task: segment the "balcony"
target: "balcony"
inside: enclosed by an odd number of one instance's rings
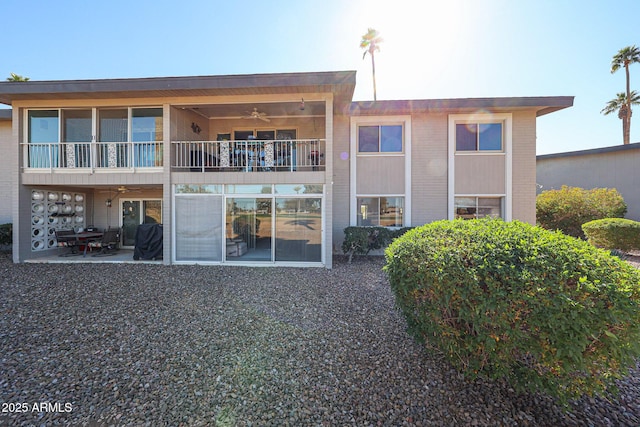
[[[325,153],[326,141],[322,139],[297,139],[295,140],[248,140],[226,141],[172,141],[172,169],[178,171],[203,172],[232,171],[262,172],[287,171],[291,172],[300,171],[325,171]]]
[[[133,171],[140,169],[150,169],[154,168],[161,169],[163,165],[163,142],[109,142],[93,143],[89,142],[41,143],[34,143],[22,144],[23,148],[24,168],[30,170],[44,171],[42,170],[57,171],[67,170],[112,171],[116,170]]]

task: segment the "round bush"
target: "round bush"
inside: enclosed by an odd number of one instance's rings
[[[497,219],[438,221],[412,230],[394,241],[386,250],[386,271],[398,305],[405,316],[410,332],[429,347],[436,347],[458,368],[469,377],[481,376],[496,379],[505,379],[520,391],[544,391],[563,400],[580,395],[603,392],[615,379],[624,375],[640,353],[640,271],[584,241],[517,221],[507,223]]]
[[[559,230],[568,235],[584,239],[582,224],[593,220],[606,218],[623,217],[628,209],[621,194],[615,189],[599,188],[588,190],[577,187],[562,186],[561,190],[547,190],[539,194],[536,199],[536,212],[538,225],[550,230]]]
[[[583,224],[582,228],[589,242],[596,246],[607,249],[617,249],[623,251],[640,250],[640,222],[627,219],[615,218],[604,219],[591,221]]]

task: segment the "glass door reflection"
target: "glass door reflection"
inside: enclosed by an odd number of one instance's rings
[[[226,208],[226,261],[272,261],[272,198],[234,197],[227,199]]]
[[[276,238],[275,257],[276,261],[295,261],[320,262],[322,255],[322,214],[320,198],[293,198],[276,198]]]

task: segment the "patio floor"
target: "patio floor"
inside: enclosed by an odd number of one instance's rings
[[[62,257],[57,254],[45,257],[24,261],[27,263],[133,263],[138,264],[143,263],[158,264],[162,264],[162,260],[134,260],[133,255],[134,251],[131,249],[120,249],[112,255],[104,256],[92,256],[96,254],[87,253],[86,257],[82,255]]]

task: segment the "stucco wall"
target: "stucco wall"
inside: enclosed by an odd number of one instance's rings
[[[447,115],[441,114],[417,114],[412,116],[412,142],[411,159],[412,169],[411,186],[412,210],[412,226],[419,226],[430,222],[447,218],[447,172],[448,168],[447,129]]]
[[[536,169],[535,158],[536,148],[536,116],[534,112],[518,112],[513,114],[512,147],[512,219],[518,220],[532,224],[536,223],[535,208],[536,186]]]
[[[14,159],[6,153],[8,153],[7,147],[11,144],[12,126],[11,120],[0,120],[0,149],[5,155],[0,156],[0,194],[5,195],[5,199],[8,200],[13,191],[12,186],[11,171],[14,170],[15,166],[12,161]],[[0,203],[0,224],[11,222],[11,203]]]
[[[333,161],[332,202],[333,221],[332,226],[332,232],[333,236],[332,249],[334,253],[342,253],[341,246],[344,239],[344,228],[349,227],[350,189],[349,181],[350,165],[349,158],[351,154],[349,149],[350,127],[349,117],[337,114],[333,119]]]

